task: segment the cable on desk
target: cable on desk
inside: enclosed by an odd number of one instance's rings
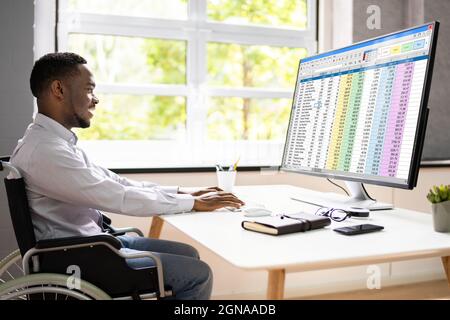
[[[371,197],[370,196],[367,191],[364,185],[365,184],[361,184],[364,191],[369,199],[373,201],[377,201]]]
[[[332,181],[328,178],[326,179],[332,184],[338,187],[343,190],[346,194],[347,196],[351,196],[350,195],[346,189],[336,183]]]

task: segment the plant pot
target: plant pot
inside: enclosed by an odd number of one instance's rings
[[[433,220],[434,230],[438,232],[450,232],[450,201],[446,201],[440,203],[432,204],[432,214]]]

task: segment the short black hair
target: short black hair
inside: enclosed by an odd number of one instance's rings
[[[87,62],[84,58],[74,53],[66,52],[61,53],[50,53],[43,56],[34,63],[30,78],[30,85],[33,96],[39,98],[43,91],[49,86],[52,81],[69,77],[74,75],[78,72],[77,67],[80,64],[86,64]]]

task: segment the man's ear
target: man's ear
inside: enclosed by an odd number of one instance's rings
[[[53,80],[50,85],[50,91],[51,95],[55,97],[59,100],[63,100],[64,96],[65,89],[61,81],[59,80]]]

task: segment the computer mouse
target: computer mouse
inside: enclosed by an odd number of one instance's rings
[[[269,210],[264,208],[258,207],[247,207],[242,210],[242,213],[243,211],[245,217],[255,217],[270,216],[272,213],[273,212]]]

